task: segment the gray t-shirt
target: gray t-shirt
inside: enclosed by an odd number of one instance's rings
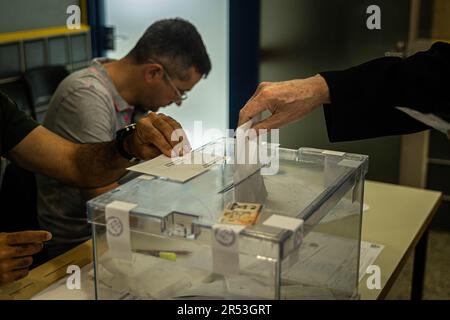
[[[102,64],[107,61],[104,59],[94,59],[90,67],[73,73],[62,81],[51,99],[48,112],[44,121],[44,127],[71,141],[82,143],[106,142],[114,139],[116,131],[122,127],[131,123],[134,107],[130,106],[118,93]],[[69,186],[50,178],[37,175],[38,193],[38,214],[40,227],[53,233],[53,238],[48,244],[50,256],[57,255],[77,244],[90,238],[91,232],[91,226],[87,223],[86,202],[80,189]]]

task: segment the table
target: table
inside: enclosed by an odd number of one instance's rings
[[[363,240],[385,245],[384,249],[374,263],[381,268],[381,290],[368,290],[366,283],[367,276],[360,282],[359,291],[362,299],[381,299],[385,298],[406,262],[410,254],[415,250],[415,256],[413,273],[412,294],[411,298],[418,299],[422,298],[422,293],[426,255],[428,228],[432,219],[440,204],[442,196],[441,192],[413,188],[409,187],[376,182],[366,182],[365,202],[370,205],[370,213],[363,217],[362,236]]]
[[[384,245],[384,249],[378,257],[374,264],[380,267],[381,273],[381,289],[369,289],[366,284],[369,274],[365,275],[359,285],[360,298],[365,300],[380,299],[385,298],[410,254],[415,250],[412,292],[412,299],[421,299],[425,265],[428,227],[439,206],[442,196],[440,192],[370,181],[366,181],[364,202],[370,206],[369,212],[364,214],[362,228],[362,240]],[[0,299],[29,299],[49,286],[54,282],[66,276],[67,266],[74,264],[81,267],[92,261],[92,241],[88,241],[52,260],[32,270],[27,277],[14,283],[5,285],[0,287]],[[87,296],[94,297],[90,292]],[[72,297],[69,295],[60,299]],[[82,298],[87,298],[85,293]]]

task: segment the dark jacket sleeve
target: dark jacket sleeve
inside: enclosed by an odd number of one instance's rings
[[[428,129],[427,126],[396,109],[397,106],[412,108],[423,113],[433,113],[445,119],[450,118],[450,44],[437,42],[427,51],[418,53],[405,59],[388,57],[373,60],[346,70],[325,72],[321,73],[329,87],[331,104],[324,105],[324,112],[330,141],[339,141],[372,138],[382,136],[412,133]]]
[[[35,129],[38,125],[34,120],[18,108],[15,102],[0,91],[0,153],[2,156],[6,155],[9,151],[22,141],[29,133]]]

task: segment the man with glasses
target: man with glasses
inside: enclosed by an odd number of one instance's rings
[[[161,123],[166,122],[168,126],[177,125],[170,119],[162,115],[151,114],[142,118],[132,128],[118,131],[116,141],[88,144],[77,144],[66,140],[39,125],[26,114],[18,108],[16,103],[0,91],[0,155],[17,164],[29,170],[52,177],[68,184],[84,187],[99,187],[112,182],[123,176],[129,163],[128,158],[130,154],[137,158],[146,160],[151,159],[163,153],[168,156],[172,155],[176,143],[169,145],[166,140],[171,138],[171,132],[162,130]],[[6,218],[0,225],[0,284],[13,281],[26,276],[33,261],[32,256],[42,250],[44,242],[51,239],[51,233],[44,231],[24,231],[25,226],[16,232],[5,233],[2,231],[13,231],[5,215],[12,216],[18,214],[18,218],[28,217],[32,212],[19,212],[22,206],[17,207],[17,199],[7,190],[12,185],[7,183],[0,186],[1,198],[2,218]],[[0,181],[2,171],[0,167]],[[8,199],[8,194],[13,196]]]
[[[166,69],[163,64],[153,59],[149,59],[150,64],[151,63],[160,64],[163,68],[163,70],[165,78],[175,92],[177,96],[177,98],[174,102],[178,105],[181,105],[181,101],[183,101],[187,99],[187,92],[186,94],[185,90],[181,90],[176,87],[172,79],[168,73],[167,73]]]
[[[202,78],[207,76],[211,69],[211,63],[201,36],[193,25],[184,20],[178,18],[157,21],[148,28],[131,51],[120,60],[94,59],[92,65],[85,69],[72,73],[61,83],[52,98],[44,123],[45,127],[71,141],[82,143],[111,141],[117,130],[136,121],[137,114],[155,113],[161,108],[174,103],[180,106],[187,97],[186,92],[190,91]],[[51,232],[53,237],[48,246],[50,257],[55,256],[90,238],[90,227],[87,221],[85,202],[89,199],[118,186],[119,181],[103,188],[89,189],[78,189],[49,178],[38,176],[38,210],[39,222],[42,228]],[[163,132],[173,132],[176,121],[164,115],[166,121],[158,122]]]

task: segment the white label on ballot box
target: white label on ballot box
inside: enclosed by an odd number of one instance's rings
[[[244,226],[227,224],[214,224],[212,230],[212,248],[213,270],[214,273],[229,275],[239,274],[239,233],[246,227]]]
[[[344,159],[337,163],[337,165],[349,167],[356,168],[360,165],[361,165],[362,162],[361,161],[346,159]]]
[[[284,229],[291,230],[293,233],[293,247],[297,249],[303,241],[303,228],[304,220],[300,219],[284,216],[273,214],[268,219],[263,222],[263,225]],[[289,266],[291,266],[298,262],[299,258],[299,250],[295,250],[290,254],[289,261]]]
[[[274,227],[293,231],[294,241],[294,247],[296,247],[302,242],[303,236],[303,220],[295,218],[273,214],[268,219],[263,222],[263,225],[271,226]]]
[[[130,237],[129,214],[130,211],[138,205],[120,201],[114,201],[105,207],[105,216],[107,233],[106,233],[110,256],[121,259],[131,261],[131,248]]]
[[[328,155],[339,156],[341,157],[345,155],[345,152],[341,152],[329,150],[324,150],[323,149],[322,154]]]

